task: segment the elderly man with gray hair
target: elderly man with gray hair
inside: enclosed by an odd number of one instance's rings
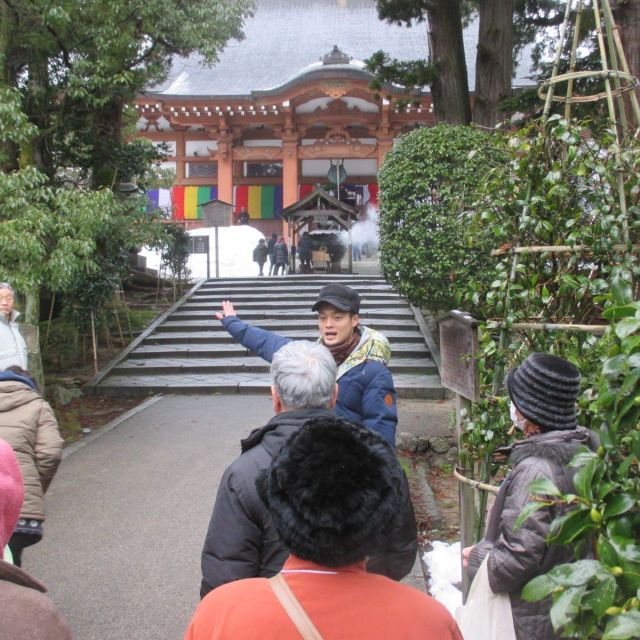
[[[0,371],[4,370],[8,367],[14,365],[18,366],[25,370],[28,369],[28,363],[27,348],[24,340],[19,330],[16,320],[20,314],[14,309],[15,295],[14,291],[10,284],[6,282],[0,282]]]
[[[222,584],[249,577],[270,577],[278,573],[289,553],[279,538],[268,511],[258,494],[255,483],[262,470],[269,468],[273,459],[289,438],[311,419],[333,417],[337,397],[336,364],[331,352],[321,344],[303,341],[292,341],[280,348],[274,355],[271,366],[271,393],[275,416],[263,427],[254,431],[241,442],[241,455],[225,470],[219,486],[202,553],[201,564],[202,572],[201,597]],[[406,478],[402,489],[403,506],[378,553],[369,558],[367,569],[398,580],[408,574],[414,563],[417,550],[416,526]]]

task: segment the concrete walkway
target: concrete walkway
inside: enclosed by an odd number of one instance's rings
[[[65,450],[65,458],[47,496],[48,517],[42,542],[24,552],[25,569],[48,585],[50,595],[69,620],[76,640],[179,640],[199,600],[200,554],[219,479],[225,467],[239,454],[239,440],[252,429],[265,424],[272,415],[271,401],[267,395],[197,395],[189,396],[160,396],[150,399],[137,411]],[[447,435],[449,403],[402,399],[399,403],[401,430],[423,435]],[[419,588],[426,588],[419,562],[408,582]]]

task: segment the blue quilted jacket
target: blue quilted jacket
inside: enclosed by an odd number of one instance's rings
[[[338,367],[338,384],[339,390],[336,409],[336,414],[350,421],[359,423],[378,433],[394,446],[397,422],[396,393],[391,374],[387,366],[390,354],[390,348],[387,340],[382,334],[366,327],[360,327],[362,333],[360,342],[344,363]],[[290,341],[290,339],[260,328],[254,327],[234,316],[229,316],[222,319],[223,327],[245,347],[269,362],[280,348]]]

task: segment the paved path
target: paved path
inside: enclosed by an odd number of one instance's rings
[[[47,497],[48,516],[43,542],[25,551],[25,568],[49,587],[51,596],[68,618],[77,640],[180,640],[197,603],[200,577],[199,556],[221,472],[239,454],[239,439],[271,418],[272,408],[268,396],[164,396],[114,427],[90,438],[88,442],[68,448],[64,460]],[[401,430],[424,432],[428,401],[405,400],[400,402]],[[428,426],[429,435],[446,434],[446,422],[443,418]],[[446,417],[448,403],[434,403],[435,410]],[[418,564],[413,583],[420,587],[421,574]]]

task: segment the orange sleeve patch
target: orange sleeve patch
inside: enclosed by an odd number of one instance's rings
[[[394,399],[392,394],[390,393],[389,393],[385,395],[384,400],[385,404],[388,406],[392,406],[394,403]]]

